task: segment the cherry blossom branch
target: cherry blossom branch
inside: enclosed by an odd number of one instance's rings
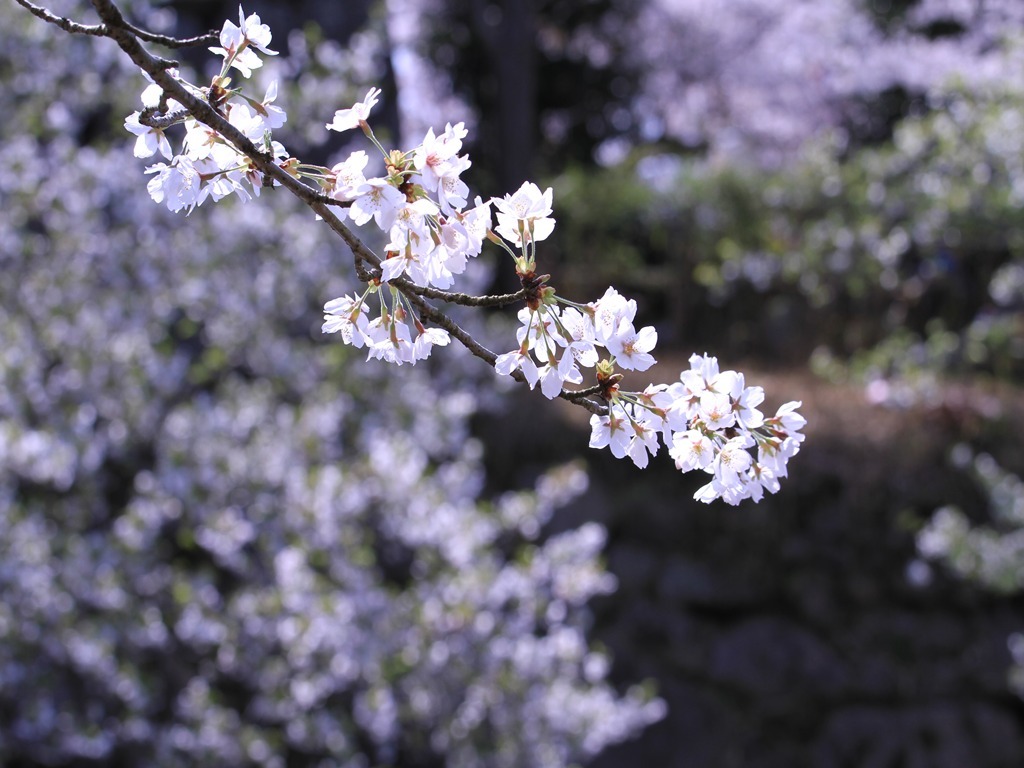
[[[166,95],[182,104],[190,114],[226,138],[240,151],[256,164],[260,171],[278,181],[319,215],[331,229],[343,239],[357,258],[377,269],[381,270],[381,261],[328,207],[336,201],[317,192],[286,172],[267,154],[261,151],[237,128],[221,115],[206,101],[199,98],[168,73],[166,63],[149,54],[124,22],[119,11],[110,0],[91,0],[106,25],[107,33],[164,91]],[[390,281],[408,297],[425,318],[445,329],[474,355],[493,367],[497,355],[482,345],[444,314],[424,301],[422,297],[427,296],[470,306],[499,306],[519,300],[520,294],[477,297],[418,286],[403,277]],[[572,392],[564,392],[561,396],[595,414],[603,412],[602,406]],[[513,376],[518,382],[527,383],[526,377],[517,370]]]
[[[420,286],[403,277],[393,278],[390,282],[407,294],[414,294],[420,297],[438,299],[446,302],[465,306],[486,307],[500,307],[525,299],[525,290],[510,294],[476,296],[463,293],[455,293],[426,286]],[[307,201],[312,210],[322,217],[329,227],[345,241],[358,262],[369,264],[376,272],[366,272],[359,278],[364,282],[381,279],[381,259],[330,211],[319,207],[339,202],[330,197],[324,200]]]
[[[280,168],[269,154],[258,149],[246,136],[219,113],[211,104],[188,89],[166,71],[175,63],[152,55],[140,44],[138,38],[111,0],[91,0],[94,7],[105,23],[103,35],[110,38],[157,84],[162,88],[166,96],[179,102],[195,118],[229,140],[237,149],[251,160],[263,174],[272,178],[309,205],[320,202],[320,194]]]
[[[443,313],[438,311],[418,296],[409,296],[410,300],[420,311],[423,316],[441,327],[458,340],[473,354],[493,367],[499,356],[482,345]],[[578,392],[563,390],[559,393],[559,397],[582,407],[592,414],[600,416],[607,414],[608,408],[588,398],[588,395],[594,394],[600,389],[596,387],[591,390]],[[514,370],[510,375],[518,382],[528,384],[527,378],[521,370]]]
[[[391,283],[402,290],[423,317],[443,328],[474,355],[493,367],[497,358],[496,354],[478,342],[468,333],[446,315],[426,302],[423,297],[431,293],[439,293],[447,297],[452,295],[447,292],[428,289],[415,285],[404,277],[392,279]],[[311,204],[312,209],[323,217],[330,227],[346,241],[354,255],[357,275],[364,283],[379,281],[381,260],[328,210],[321,210],[318,204]],[[589,396],[599,393],[601,387],[594,387],[587,390],[575,391],[562,391],[558,396],[586,409],[590,413],[600,415],[607,412],[607,408],[589,399]],[[474,306],[501,306],[498,304],[484,304],[483,300],[499,300],[503,303],[512,303],[522,299],[526,289],[515,294],[486,297],[477,297],[461,294],[467,299],[479,302]],[[516,370],[510,375],[521,383],[529,383],[522,371]],[[363,264],[370,264],[375,272],[368,271]]]
[[[468,205],[469,189],[459,176],[472,164],[460,151],[467,131],[461,122],[436,135],[431,128],[420,145],[410,151],[385,150],[366,121],[381,91],[372,88],[361,102],[336,112],[327,130],[346,131],[359,127],[384,158],[385,175],[368,179],[363,173],[369,159],[361,149],[331,168],[302,164],[271,136],[288,118],[276,105],[276,81],[259,100],[230,85],[232,67],[247,77],[264,62],[256,52],[272,56],[270,29],[254,14],[225,22],[212,51],[224,58],[220,72],[206,89],[179,79],[174,62],[149,54],[139,39],[155,40],[126,22],[112,0],[91,0],[104,24],[88,28],[17,0],[40,17],[67,30],[110,37],[154,83],[141,94],[145,110],[128,116],[124,126],[135,135],[138,158],[161,153],[169,162],[147,167],[149,196],[176,212],[233,194],[250,201],[270,180],[297,196],[350,247],[363,292],[326,302],[323,329],[373,357],[399,365],[424,359],[453,338],[498,373],[585,408],[591,415],[591,448],[608,447],[616,458],[627,456],[642,469],[663,443],[680,470],[700,469],[714,476],[694,497],[706,503],[721,497],[730,504],[777,491],[789,458],[799,451],[805,419],[796,412],[799,402],[788,402],[767,419],[757,407],[765,399],[761,387],[747,387],[742,373],[719,370],[717,358],[694,355],[675,384],[652,384],[639,393],[622,390],[623,371],[645,371],[655,365],[656,330],[651,326],[635,329],[636,303],[609,287],[602,298],[585,304],[564,300],[537,270],[537,245],[554,231],[552,192],[527,181],[513,194]],[[522,301],[517,349],[496,355],[429,300],[469,306],[501,306]],[[523,290],[510,294],[479,297],[447,290],[488,239],[512,257]],[[383,260],[342,222],[349,219],[358,227],[373,221],[388,237]],[[183,152],[175,155],[163,131],[184,121]],[[582,385],[585,369],[593,369],[596,386],[568,391],[562,385]],[[372,296],[380,311],[371,311],[366,301]]]
[[[526,298],[526,290],[521,290],[514,293],[476,296],[470,294],[450,292],[426,286],[418,286],[412,283],[408,283],[409,290],[426,298],[434,298],[450,303],[471,307],[502,307],[522,301]]]
[[[329,197],[306,185],[282,169],[271,156],[257,148],[245,135],[205,101],[186,88],[166,71],[173,63],[154,56],[143,48],[130,25],[125,22],[118,8],[109,0],[92,0],[93,5],[105,23],[99,27],[102,31],[94,33],[112,38],[131,59],[161,87],[166,95],[182,104],[186,112],[227,139],[243,154],[255,163],[261,172],[279,182],[315,211],[346,243],[358,257],[378,268],[381,261],[332,213],[326,210],[326,206],[343,206],[347,204]],[[520,293],[490,296],[474,296],[415,285],[407,281],[399,283],[404,291],[465,306],[497,307],[520,301]],[[160,128],[166,127],[155,117],[149,117],[145,124]]]

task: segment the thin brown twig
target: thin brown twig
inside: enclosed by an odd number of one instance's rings
[[[96,36],[109,36],[105,25],[87,25],[76,22],[66,17],[60,16],[43,7],[35,5],[28,0],[14,0],[20,5],[37,17],[60,28],[68,33]],[[178,38],[154,33],[124,21],[124,28],[130,31],[137,37],[148,42],[162,45],[171,48],[193,47],[216,42],[220,39],[218,31],[212,30],[202,35],[186,38]]]
[[[428,287],[415,286],[417,293],[427,298],[434,298],[463,306],[482,307],[499,307],[525,300],[526,296],[525,290],[521,290],[515,293],[507,294],[477,296],[463,293],[455,293]]]
[[[57,26],[67,32],[74,34],[81,34],[95,36],[109,36],[105,25],[84,25],[64,17],[55,14],[45,8],[35,5],[27,0],[14,0],[20,5],[34,15],[46,22]]]
[[[146,41],[172,48],[178,48],[195,47],[219,42],[219,34],[215,29],[203,34],[189,38],[177,38],[147,31],[131,24],[126,22],[125,26],[139,38]]]

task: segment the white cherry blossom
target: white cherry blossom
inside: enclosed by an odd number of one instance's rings
[[[588,305],[593,315],[593,323],[596,342],[606,345],[613,338],[624,320],[632,324],[636,314],[637,308],[635,300],[628,300],[616,291],[613,287],[609,287],[600,299]]]
[[[344,201],[352,200],[368,192],[369,188],[364,172],[369,160],[365,151],[360,150],[352,153],[348,158],[332,167],[333,182],[330,194],[336,199]]]
[[[674,460],[678,469],[685,472],[695,469],[705,469],[710,465],[714,457],[714,446],[711,440],[703,433],[697,430],[692,429],[685,432],[677,432],[673,434],[671,447],[669,449],[669,454]]]
[[[463,122],[453,126],[449,123],[441,135],[435,136],[433,129],[429,129],[424,139],[414,152],[413,158],[414,166],[420,173],[422,186],[430,192],[437,192],[441,180],[453,173],[456,177],[470,165],[468,158],[458,158],[457,156],[462,147],[462,140],[468,135]]]
[[[430,356],[434,346],[447,346],[450,342],[450,335],[444,329],[436,328],[420,329],[413,344],[414,361],[426,359]]]
[[[239,10],[239,22],[237,26],[229,20],[224,23],[219,38],[221,47],[210,47],[210,51],[221,56],[246,77],[250,77],[252,70],[261,67],[263,62],[256,53],[256,49],[267,55],[277,55],[277,52],[269,49],[271,34],[269,27],[261,23],[259,15],[253,14],[246,18],[240,5]]]
[[[525,350],[520,349],[497,356],[495,363],[495,369],[499,375],[510,376],[514,370],[522,370],[530,389],[534,388],[539,378],[539,373],[537,365]]]
[[[732,409],[732,405],[728,395],[710,391],[706,391],[700,396],[698,417],[707,427],[713,430],[721,430],[733,426],[736,421],[736,416]]]
[[[649,462],[649,458],[657,455],[659,449],[658,432],[646,421],[636,420],[631,425],[634,433],[627,449],[627,454],[636,466],[641,469],[645,469]]]
[[[748,430],[757,429],[765,422],[762,412],[755,407],[764,402],[764,390],[760,387],[746,387],[744,374],[738,372],[734,376],[728,394],[732,402],[732,407],[736,417],[736,421]]]
[[[164,203],[173,213],[183,209],[191,210],[198,204],[200,191],[200,177],[190,158],[180,155],[175,157],[170,165],[162,163],[157,164],[146,169],[146,174],[157,174],[147,185],[147,189],[152,199],[158,203]]]
[[[396,217],[406,202],[405,196],[384,178],[371,178],[366,181],[366,188],[363,194],[355,198],[350,209],[350,215],[354,223],[361,225],[366,223],[372,218],[380,229],[386,231],[390,229],[394,222]]]
[[[595,415],[591,416],[590,423],[592,431],[589,446],[593,448],[599,448],[608,447],[615,458],[623,458],[626,454],[633,432],[630,426],[629,419],[620,408],[612,407],[606,416]]]
[[[638,333],[630,321],[623,317],[615,331],[606,341],[606,346],[614,357],[616,364],[627,370],[645,371],[652,367],[656,362],[655,358],[649,353],[657,344],[657,332],[652,326],[645,326]]]
[[[327,302],[324,307],[324,322],[322,328],[323,333],[340,333],[344,342],[358,348],[364,347],[368,340],[366,332],[369,321],[368,316],[369,312],[367,307],[359,297],[353,296],[343,296]]]
[[[382,92],[379,88],[371,88],[362,101],[357,103],[350,108],[337,110],[331,123],[326,124],[327,129],[341,132],[355,128],[367,120],[371,109],[378,103],[378,98]]]
[[[555,221],[551,216],[552,212],[552,188],[547,188],[542,194],[538,187],[531,182],[524,182],[517,192],[501,198],[493,198],[498,224],[496,232],[504,238],[517,246],[522,246],[526,242],[534,242],[546,239],[554,229]]]
[[[125,119],[124,125],[126,129],[137,137],[133,152],[134,156],[140,158],[152,157],[157,151],[168,160],[173,159],[173,152],[170,144],[163,130],[143,125],[139,122],[140,112],[134,112]]]

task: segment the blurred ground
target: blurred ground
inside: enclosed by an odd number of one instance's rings
[[[605,753],[595,764],[604,768],[632,764],[694,768],[905,767],[948,768],[1018,766],[1024,764],[1024,705],[1006,687],[1008,635],[1024,629],[1024,599],[995,596],[917,560],[913,534],[937,506],[954,502],[976,517],[984,515],[984,499],[970,479],[950,464],[949,449],[961,440],[983,450],[1002,450],[1001,459],[1019,468],[1018,426],[1024,422],[1024,395],[1011,387],[978,383],[946,383],[924,404],[897,410],[867,402],[862,387],[827,383],[803,370],[760,372],[723,360],[721,365],[745,370],[748,384],[764,385],[771,410],[785,399],[803,399],[808,438],[779,494],[758,505],[696,504],[690,497],[703,478],[679,474],[663,454],[644,472],[603,452],[586,451],[592,485],[584,498],[555,521],[556,529],[594,518],[609,527],[608,561],[620,584],[618,593],[597,605],[594,638],[612,648],[619,680],[654,679],[669,705],[669,717],[634,741]],[[546,404],[519,392],[504,419],[485,425],[492,481],[511,483],[534,470],[521,457],[536,456],[536,467],[578,456],[587,435],[587,413],[563,403]],[[684,359],[662,354],[658,371],[676,371],[687,366]],[[530,409],[549,418],[522,418]]]

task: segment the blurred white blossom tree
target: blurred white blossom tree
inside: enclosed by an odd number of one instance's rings
[[[141,82],[110,41],[68,36],[7,2],[0,7],[3,124],[0,128],[0,258],[5,276],[0,294],[0,763],[30,765],[569,765],[661,718],[664,705],[641,687],[622,695],[608,684],[609,659],[586,642],[587,600],[615,588],[599,559],[605,532],[595,524],[540,541],[541,529],[553,510],[586,487],[577,467],[553,471],[530,490],[481,501],[480,445],[468,435],[467,420],[480,403],[479,372],[458,354],[442,369],[381,370],[320,339],[320,307],[325,290],[338,295],[351,288],[338,249],[300,208],[279,195],[269,207],[229,204],[175,217],[142,195],[129,140],[110,138],[138,97],[122,84]],[[133,17],[159,30],[172,22],[168,12],[132,3]],[[56,11],[81,12],[79,4],[62,3]]]

